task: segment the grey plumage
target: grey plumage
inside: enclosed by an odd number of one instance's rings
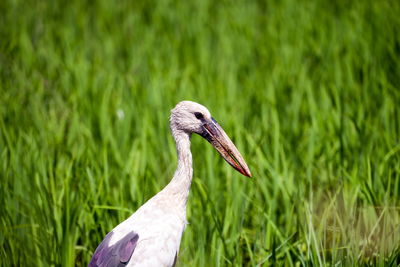
[[[104,239],[99,245],[96,250],[88,267],[97,267],[126,266],[132,255],[137,244],[139,238],[138,234],[132,231],[126,234],[127,235],[110,247],[109,244],[113,234],[113,232],[108,233]]]

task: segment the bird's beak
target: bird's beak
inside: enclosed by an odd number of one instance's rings
[[[231,166],[242,174],[248,177],[252,176],[250,171],[246,163],[240,153],[236,147],[219,124],[212,117],[211,120],[203,119],[202,133],[200,135],[213,145],[220,154]]]

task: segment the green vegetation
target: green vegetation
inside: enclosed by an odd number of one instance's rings
[[[169,131],[168,118],[170,109],[180,100],[192,100],[206,105],[233,140],[248,163],[254,178],[248,179],[233,170],[205,140],[193,135],[194,177],[188,208],[188,225],[181,244],[178,266],[265,266],[270,265],[303,266],[400,265],[400,2],[392,0],[338,1],[210,1],[126,1],[42,1],[2,0],[0,7],[0,266],[85,266],[104,235],[168,183],[176,166],[175,147]]]

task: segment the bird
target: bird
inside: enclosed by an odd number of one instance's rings
[[[133,214],[107,234],[95,251],[88,267],[103,267],[126,266],[133,267],[137,266],[144,267],[170,267],[176,264],[182,235],[188,223],[186,217],[186,208],[193,175],[192,158],[190,147],[192,134],[198,134],[207,140],[232,167],[245,176],[252,177],[251,173],[245,161],[238,150],[222,128],[212,116],[207,108],[200,104],[190,101],[181,101],[171,110],[170,121],[170,127],[176,146],[178,161],[177,168],[172,179],[163,189],[144,204]]]

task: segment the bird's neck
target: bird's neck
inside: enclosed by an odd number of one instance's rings
[[[190,134],[185,132],[173,129],[172,131],[176,144],[177,153],[178,157],[178,166],[175,172],[174,176],[169,184],[165,187],[164,191],[170,196],[172,196],[172,201],[177,205],[185,209],[187,201],[192,180],[193,171],[192,164],[192,155],[190,149]]]

